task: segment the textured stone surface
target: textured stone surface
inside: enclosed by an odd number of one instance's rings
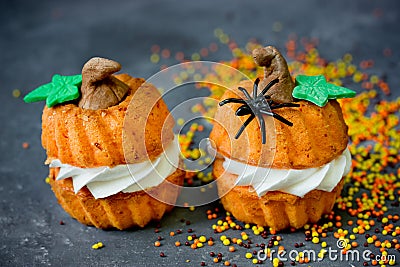
[[[234,0],[210,1],[132,1],[124,0],[116,2],[101,0],[96,2],[85,0],[75,1],[0,1],[0,61],[5,68],[0,71],[0,119],[2,123],[0,138],[0,266],[101,266],[199,266],[202,260],[212,265],[209,251],[221,252],[240,266],[250,263],[239,253],[229,254],[219,241],[214,247],[193,251],[185,247],[177,248],[172,244],[177,238],[170,238],[168,233],[177,229],[193,228],[197,234],[212,236],[211,222],[206,219],[205,212],[211,205],[199,208],[192,212],[179,207],[165,217],[160,233],[154,233],[155,223],[142,230],[121,231],[104,231],[82,225],[72,219],[61,209],[49,187],[44,181],[48,171],[43,164],[45,153],[40,144],[41,114],[44,103],[24,104],[21,98],[13,98],[12,90],[18,88],[24,95],[38,86],[50,80],[53,74],[73,75],[79,73],[84,62],[95,55],[120,61],[124,71],[134,76],[148,78],[160,69],[150,62],[150,48],[154,44],[191,54],[216,41],[212,31],[219,26],[243,47],[250,38],[255,37],[265,45],[273,45],[282,50],[289,34],[295,33],[300,37],[317,37],[319,41],[319,51],[326,59],[335,60],[349,51],[357,62],[366,59],[374,59],[377,74],[387,76],[387,81],[392,87],[395,95],[399,96],[399,64],[400,60],[398,28],[400,24],[400,6],[398,1],[321,1],[317,0],[295,1],[242,1]],[[283,238],[290,243],[304,241],[304,232],[284,234]],[[210,56],[209,60],[227,60],[231,58],[230,51],[220,50]],[[384,48],[391,48],[394,55],[390,58],[381,58]],[[156,248],[152,245],[159,235],[164,236],[163,246]],[[92,250],[91,245],[100,241],[106,246],[100,250]],[[178,103],[189,96],[180,95],[167,100]],[[284,28],[279,32],[273,32],[274,22],[280,22]],[[384,13],[380,18],[373,15],[376,8]],[[181,222],[181,218],[192,221],[192,225],[188,226]],[[28,149],[21,148],[24,141],[30,144]],[[323,266],[337,266],[337,264],[324,262]],[[168,256],[162,259],[158,254],[162,251]],[[187,233],[178,239],[184,243]],[[66,225],[58,224],[62,220]]]

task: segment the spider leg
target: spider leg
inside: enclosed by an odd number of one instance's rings
[[[247,115],[252,113],[252,111],[247,105],[243,105],[241,106],[236,110],[235,115],[238,116],[242,116]]]
[[[278,114],[276,114],[276,113],[263,110],[260,110],[261,113],[271,116],[275,118],[289,126],[293,126],[293,123],[287,120]]]
[[[235,139],[238,139],[244,130],[247,126],[255,117],[254,113],[253,115],[252,113],[243,124],[241,127],[238,131],[236,135],[235,134]]]
[[[291,103],[280,103],[282,104],[273,105],[275,106],[270,105],[270,109],[273,110],[271,109],[275,109],[283,107],[297,107],[301,106],[299,104]]]
[[[260,127],[262,135],[262,144],[265,144],[266,142],[266,135],[265,122],[263,117],[261,113],[257,112],[256,115],[260,123]]]
[[[244,96],[245,95],[248,100],[251,100],[252,98],[249,94],[246,89],[242,87],[238,87],[238,88],[242,93],[243,91]]]
[[[228,98],[226,99],[225,99],[219,102],[219,106],[222,106],[228,103],[240,103],[244,104],[246,103],[245,100],[237,98]]]
[[[255,99],[257,97],[257,93],[258,85],[260,81],[260,80],[261,79],[257,78],[254,83],[253,88],[253,98]]]
[[[277,79],[275,79],[268,83],[268,84],[262,91],[259,95],[260,96],[264,95],[273,85],[279,82],[279,81],[278,77]]]

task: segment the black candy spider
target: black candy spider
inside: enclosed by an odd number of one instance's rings
[[[264,119],[262,115],[264,114],[273,117],[291,127],[293,124],[278,114],[273,112],[274,109],[285,107],[299,107],[299,104],[291,103],[277,103],[272,100],[269,95],[264,94],[275,84],[279,82],[279,79],[272,80],[257,96],[257,91],[260,80],[261,79],[257,78],[254,83],[253,88],[253,97],[248,93],[246,89],[242,87],[237,87],[244,95],[247,99],[233,98],[228,98],[221,101],[218,105],[222,106],[228,103],[239,103],[243,104],[236,110],[235,115],[238,116],[250,115],[240,128],[235,136],[235,139],[238,139],[244,130],[255,117],[259,120],[262,136],[262,144],[265,144],[266,140],[266,136],[265,123]]]

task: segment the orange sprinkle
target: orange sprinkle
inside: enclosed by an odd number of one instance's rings
[[[161,53],[162,57],[165,58],[169,58],[170,56],[170,50],[166,49],[163,49]]]

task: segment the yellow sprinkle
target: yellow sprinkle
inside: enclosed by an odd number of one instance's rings
[[[315,237],[312,238],[312,242],[315,244],[318,244],[319,242],[319,238],[315,236]]]
[[[185,122],[186,121],[182,118],[178,118],[177,120],[177,124],[180,126],[182,126]]]
[[[212,159],[210,157],[206,157],[204,160],[205,163],[207,164],[211,163]]]
[[[45,180],[45,181],[48,185],[50,182],[50,177],[46,177]]]
[[[223,244],[226,246],[230,245],[230,240],[229,239],[225,239],[224,241],[223,239]]]
[[[13,97],[18,98],[21,94],[20,90],[18,89],[14,89],[12,92]]]
[[[157,54],[152,54],[150,58],[150,61],[153,63],[158,63],[160,59],[160,56]]]
[[[202,78],[201,74],[197,73],[193,75],[193,79],[194,81],[198,81],[202,79]]]
[[[229,41],[229,37],[227,36],[229,35],[223,34],[219,37],[220,42],[224,44],[227,44]]]
[[[193,61],[197,61],[201,59],[200,54],[198,53],[193,53],[191,57]]]
[[[220,28],[216,28],[214,31],[214,33],[215,37],[219,37],[222,33],[223,35],[223,30]]]
[[[249,253],[249,252],[245,254],[245,256],[247,259],[251,259],[253,257],[252,253]]]
[[[255,258],[251,260],[253,261],[252,262],[253,264],[257,264],[258,262],[259,261]]]
[[[102,242],[98,242],[98,243],[92,245],[92,249],[98,249],[103,247],[104,246]]]
[[[207,241],[206,237],[204,236],[200,236],[199,239],[199,241],[203,243]]]

